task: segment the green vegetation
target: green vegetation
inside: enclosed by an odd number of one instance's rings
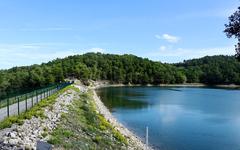
[[[42,100],[37,104],[35,105],[30,109],[23,113],[22,113],[18,116],[12,116],[7,118],[0,122],[0,129],[5,129],[3,128],[11,127],[11,125],[15,123],[21,125],[25,119],[31,119],[33,116],[38,117],[44,118],[45,117],[43,108],[53,105],[55,103],[58,96],[58,95],[63,93],[71,88],[71,89],[75,89],[76,88],[72,86],[68,86],[54,94],[47,98]]]
[[[69,107],[69,111],[67,114],[63,114],[61,121],[58,126],[53,132],[49,141],[49,143],[53,144],[56,148],[73,149],[100,149],[98,148],[105,149],[127,149],[127,140],[107,122],[105,118],[97,113],[96,110],[92,95],[92,92],[87,92],[89,93],[80,94],[78,99],[74,99],[73,104]]]
[[[234,57],[228,56],[220,56],[206,57],[199,59],[190,60],[176,65],[170,64],[165,64],[138,57],[133,55],[118,55],[95,53],[86,53],[88,54],[71,56],[63,59],[57,59],[53,61],[39,65],[34,65],[26,67],[15,67],[8,70],[0,70],[0,97],[10,93],[19,91],[23,89],[41,87],[51,84],[57,83],[64,80],[64,78],[69,78],[74,77],[86,81],[87,79],[98,80],[108,80],[117,83],[122,83],[126,84],[130,83],[135,84],[179,84],[187,82],[191,83],[196,82],[211,84],[228,84],[230,83],[239,84],[240,76],[240,68],[239,70],[240,63],[235,60]]]
[[[237,61],[234,57],[230,56],[208,56],[198,59],[194,59],[186,61],[183,63],[176,64],[177,67],[183,69],[185,74],[187,78],[187,82],[192,83],[196,83],[215,84],[240,84],[240,62]]]

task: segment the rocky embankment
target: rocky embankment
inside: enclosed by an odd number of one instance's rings
[[[51,106],[44,108],[44,115],[47,117],[41,118],[32,117],[30,120],[25,120],[22,125],[12,125],[12,127],[0,131],[0,149],[7,150],[31,149],[36,149],[36,145],[37,141],[45,141],[45,142],[49,140],[49,134],[57,127],[60,122],[61,114],[69,112],[67,106],[71,104],[74,99],[79,99],[79,96],[75,90],[69,90],[64,93],[58,96],[55,103]],[[105,83],[93,83],[95,84],[90,88],[93,89],[93,98],[96,105],[96,111],[104,116],[107,121],[111,124],[113,128],[120,132],[128,141],[128,148],[133,150],[138,149],[138,150],[151,149],[151,148],[146,146],[138,137],[126,128],[114,118],[108,109],[104,105],[100,99],[97,95],[94,89],[102,86],[107,84]],[[89,91],[89,87],[81,85],[75,85],[82,93]]]
[[[128,141],[129,145],[129,149],[135,149],[144,150],[149,149],[147,150],[152,150],[152,148],[151,147],[147,147],[147,145],[142,142],[142,139],[141,139],[119,122],[117,120],[110,112],[102,102],[96,93],[94,89],[104,87],[110,86],[114,86],[116,85],[111,85],[107,82],[97,82],[93,83],[92,87],[94,95],[93,96],[95,103],[96,103],[97,111],[104,116],[107,121],[111,123],[111,125],[123,135]]]
[[[146,146],[140,139],[140,138],[135,135],[135,134],[130,131],[115,119],[109,111],[102,102],[97,95],[95,91],[94,92],[94,98],[97,108],[98,112],[104,116],[107,121],[111,123],[111,125],[125,137],[128,141],[129,145],[129,149],[133,149],[132,150],[136,149],[140,150],[144,150],[146,149],[151,150],[151,148]]]
[[[68,91],[59,96],[56,100],[56,103],[51,106],[45,108],[44,111],[45,118],[40,118],[32,117],[31,119],[27,120],[24,121],[23,125],[12,125],[12,127],[0,131],[0,149],[6,150],[23,149],[36,149],[36,145],[37,141],[47,141],[48,139],[48,133],[49,133],[56,128],[60,119],[62,113],[66,113],[68,110],[68,106],[74,98],[76,92],[72,90],[68,90]]]

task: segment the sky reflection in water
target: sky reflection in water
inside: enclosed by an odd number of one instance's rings
[[[109,88],[98,89],[98,93],[106,106],[112,111],[114,116],[121,122],[141,137],[144,138],[145,131],[145,127],[149,126],[149,142],[156,148],[166,150],[193,150],[209,150],[213,149],[224,150],[240,150],[240,90],[232,90],[208,88],[196,88],[176,87],[172,88],[166,87],[109,87]]]

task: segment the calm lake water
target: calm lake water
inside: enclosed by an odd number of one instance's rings
[[[149,143],[157,149],[166,150],[240,150],[240,90],[219,89],[209,88],[168,87],[110,87],[106,88],[98,89],[97,93],[101,98],[104,103],[110,110],[115,117],[123,124],[139,136],[143,138],[145,137],[145,129],[147,125],[149,128]]]

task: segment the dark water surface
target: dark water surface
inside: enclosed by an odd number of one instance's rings
[[[106,88],[98,89],[97,93],[101,98],[104,103],[118,120],[131,130],[135,132],[138,136],[144,138],[146,125],[149,127],[149,143],[158,149],[167,150],[240,150],[240,90],[219,89],[209,88],[166,87],[110,87]]]

